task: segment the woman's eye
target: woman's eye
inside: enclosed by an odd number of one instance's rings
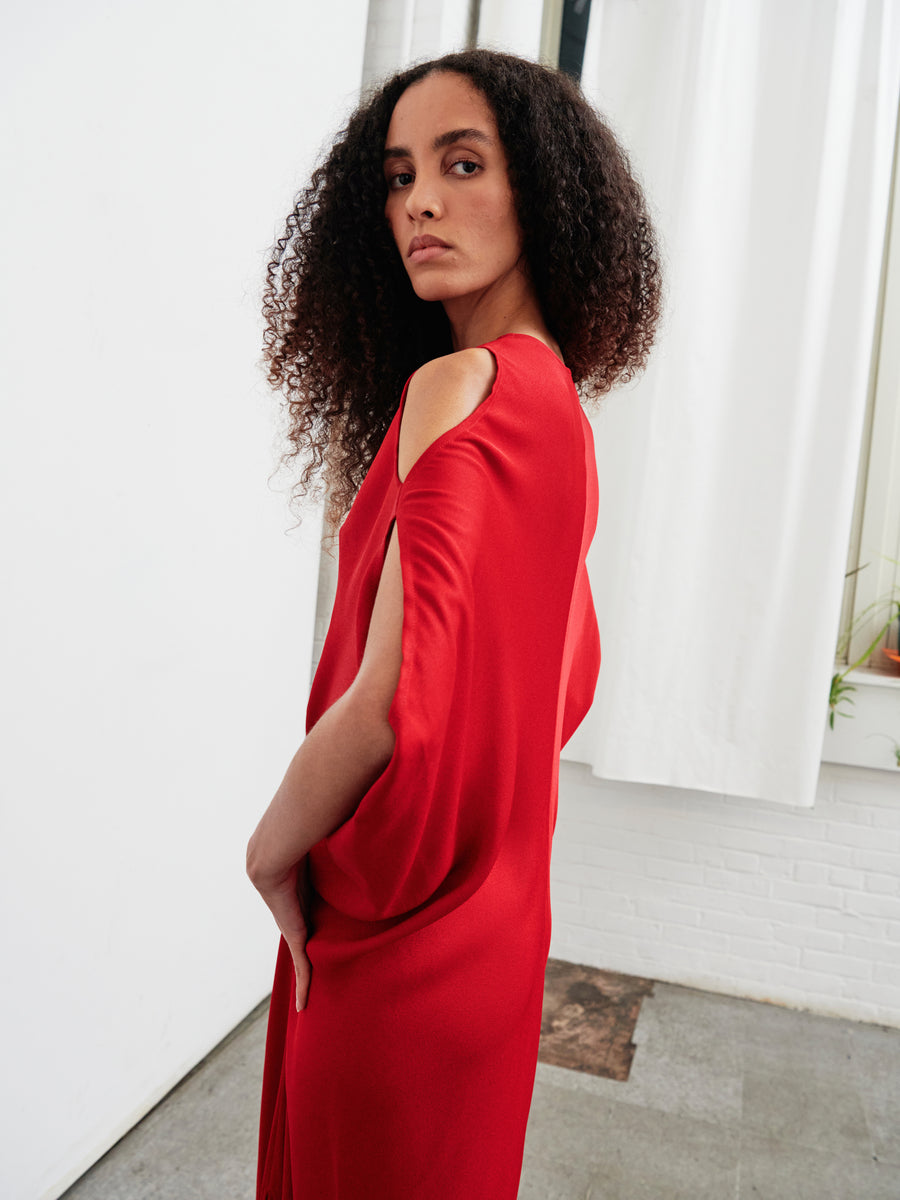
[[[468,160],[459,160],[451,165],[450,170],[456,174],[462,176],[470,176],[480,170],[480,165],[474,161]]]
[[[413,181],[414,177],[412,173],[408,172],[400,172],[391,176],[389,180],[389,188],[396,189],[406,187]]]

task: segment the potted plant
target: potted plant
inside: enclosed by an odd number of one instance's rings
[[[838,645],[838,657],[842,656],[846,651],[852,639],[862,625],[874,611],[886,608],[887,617],[863,653],[853,663],[833,675],[829,695],[829,725],[833,730],[835,713],[846,717],[854,714],[839,709],[841,704],[854,704],[851,694],[855,689],[855,685],[846,681],[847,675],[867,662],[895,621],[900,623],[900,601],[897,597],[898,589],[895,585],[890,593],[875,600],[862,612],[840,638]],[[900,663],[900,654],[892,651],[885,651],[891,660]],[[898,624],[898,637],[900,637],[900,624]]]

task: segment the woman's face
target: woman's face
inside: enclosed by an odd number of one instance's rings
[[[514,271],[522,271],[522,237],[508,175],[506,158],[492,111],[482,93],[460,74],[436,71],[410,86],[401,96],[394,109],[386,138],[384,169],[388,190],[385,212],[402,259],[416,293],[422,300],[445,301],[481,294]]]

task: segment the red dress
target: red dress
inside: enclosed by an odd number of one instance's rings
[[[550,937],[549,860],[556,810],[559,752],[590,706],[599,665],[599,641],[584,561],[597,516],[597,482],[591,432],[568,371],[544,344],[527,335],[508,334],[487,345],[498,365],[493,390],[475,412],[433,442],[400,483],[396,465],[402,401],[340,533],[339,579],[333,616],[309,700],[308,727],[348,688],[359,667],[388,538],[396,521],[403,579],[402,670],[389,717],[397,738],[392,759],[349,819],[311,851],[313,933],[307,945],[313,977],[306,1010],[295,1012],[292,964],[284,942],[280,945],[269,1017],[261,1116],[258,1200],[516,1200],[538,1049],[544,972]]]

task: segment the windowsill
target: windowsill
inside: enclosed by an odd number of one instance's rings
[[[900,742],[900,674],[858,668],[846,675],[846,681],[857,689],[851,694],[854,704],[844,704],[835,716],[833,730],[826,725],[821,761],[900,772],[896,759],[894,741]],[[849,717],[841,715],[841,710],[853,715]]]
[[[847,673],[846,680],[857,686],[861,685],[884,686],[900,689],[900,673],[896,673],[871,669],[857,669]]]

